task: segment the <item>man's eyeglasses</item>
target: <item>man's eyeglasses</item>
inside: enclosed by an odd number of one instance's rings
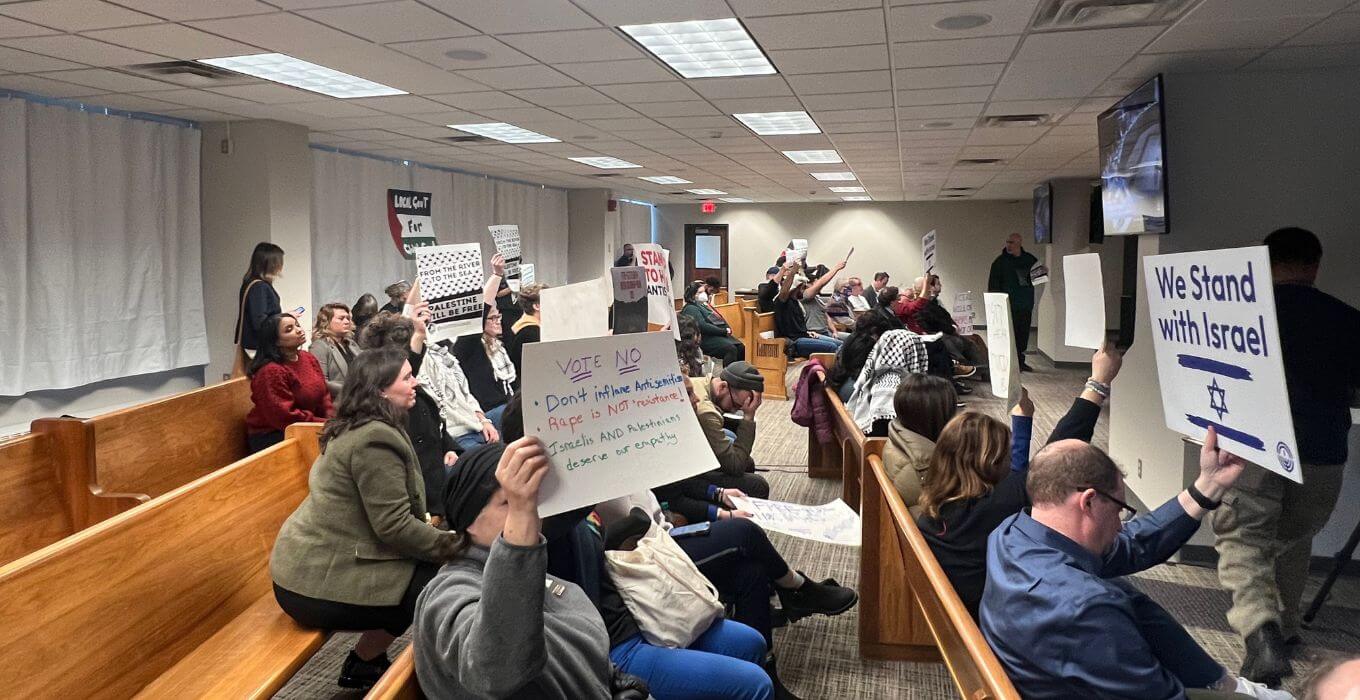
[[[1137,516],[1138,512],[1135,508],[1129,505],[1125,502],[1102,490],[1091,486],[1081,488],[1082,491],[1088,488],[1092,489],[1099,495],[1109,500],[1120,508],[1119,514],[1121,522],[1128,523]]]

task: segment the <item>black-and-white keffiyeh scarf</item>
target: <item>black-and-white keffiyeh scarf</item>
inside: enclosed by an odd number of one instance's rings
[[[883,334],[873,347],[856,382],[855,389],[849,400],[847,407],[858,426],[867,433],[875,421],[881,419],[891,420],[895,417],[894,396],[903,376],[909,373],[924,374],[928,371],[927,349],[922,338],[914,332],[907,330],[892,330]]]

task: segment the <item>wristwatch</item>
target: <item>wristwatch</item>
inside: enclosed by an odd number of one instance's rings
[[[1222,503],[1222,501],[1215,501],[1210,499],[1197,489],[1193,483],[1187,486],[1187,492],[1194,501],[1202,508],[1209,511],[1217,509]]]

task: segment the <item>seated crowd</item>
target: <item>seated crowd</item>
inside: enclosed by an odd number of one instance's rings
[[[296,316],[281,311],[269,281],[282,269],[282,251],[262,243],[243,283],[239,338],[248,353],[254,407],[247,420],[252,451],[277,443],[291,422],[325,422],[307,497],[279,532],[269,565],[279,606],[303,626],[362,632],[341,671],[340,686],[366,689],[389,667],[388,646],[413,625],[417,677],[428,697],[675,698],[793,698],[778,678],[772,630],[811,615],[840,615],[856,605],[858,594],[830,579],[816,580],[791,566],[737,500],[771,493],[752,456],[766,379],[743,358],[747,349],[712,302],[718,280],[698,280],[685,287],[676,354],[689,398],[718,470],[541,520],[536,509],[549,462],[543,442],[525,434],[519,389],[523,344],[539,341],[538,285],[511,293],[498,255],[485,288],[481,333],[438,344],[428,338],[429,310],[417,285],[392,284],[382,311],[367,294],[354,307],[330,302],[318,312],[309,353]],[[925,275],[903,293],[878,272],[867,290],[858,277],[832,283],[846,261],[829,268],[780,258],[756,296],[795,356],[834,351],[836,365],[816,372],[866,435],[884,437],[883,466],[956,592],[1023,698],[1292,696],[1230,672],[1212,658],[1165,609],[1120,577],[1163,563],[1185,543],[1243,473],[1244,461],[1219,447],[1212,428],[1203,446],[1195,483],[1153,511],[1134,518],[1119,468],[1090,441],[1122,361],[1108,346],[1094,353],[1090,377],[1031,460],[1035,406],[1023,389],[1007,424],[980,412],[961,410],[962,378],[985,374],[985,345],[962,334],[939,301],[940,277]],[[654,528],[664,530],[718,591],[727,615],[686,621],[680,643],[662,644],[642,613],[628,606],[608,570],[606,552],[628,548]],[[1355,677],[1355,667],[1341,665],[1319,677],[1319,686]]]

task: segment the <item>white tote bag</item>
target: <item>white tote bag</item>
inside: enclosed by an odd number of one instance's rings
[[[644,639],[652,645],[673,648],[688,647],[724,613],[716,589],[666,531],[653,522],[633,551],[611,550],[605,552],[608,572],[628,609],[637,621]]]

